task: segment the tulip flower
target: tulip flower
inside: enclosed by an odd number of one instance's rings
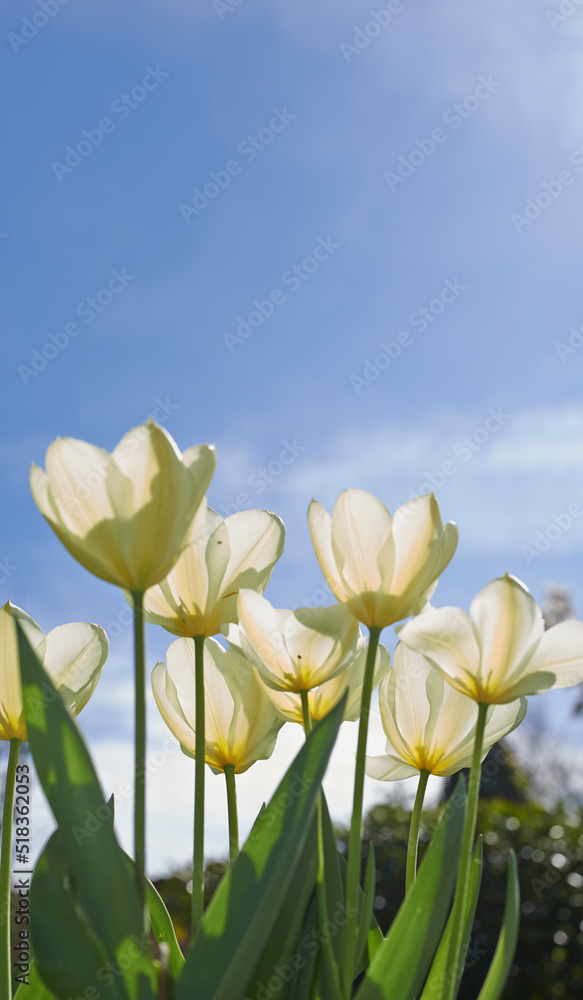
[[[269,758],[273,751],[279,730],[283,724],[255,678],[251,664],[241,653],[232,647],[225,649],[214,639],[205,643],[205,761],[216,774],[225,770],[225,766],[232,765],[237,774],[245,772],[258,760]],[[196,755],[195,734],[195,677],[193,644],[186,639],[178,639],[171,644],[167,652],[167,663],[157,663],[152,675],[152,683],[155,700],[166,723],[181,745],[182,750],[194,759]]]
[[[437,502],[433,494],[419,497],[399,508],[393,518],[381,501],[368,492],[358,489],[348,489],[339,494],[331,517],[317,500],[312,500],[308,512],[308,521],[315,552],[325,577],[334,595],[365,625],[381,629],[402,619],[420,609],[433,585],[450,561],[457,547],[458,531],[453,521],[443,526]]]
[[[274,609],[265,598],[248,589],[239,593],[238,606],[239,619],[248,644],[243,647],[267,686],[277,691],[308,692],[346,670],[356,655],[359,635],[358,622],[342,605],[298,609],[294,611]]]
[[[233,647],[226,650],[214,639],[209,639],[204,646],[205,685],[204,694],[205,734],[204,759],[215,773],[224,772],[227,782],[231,852],[232,859],[238,848],[236,830],[236,806],[234,775],[246,771],[255,761],[271,757],[280,728],[284,723],[258,684],[249,661]],[[152,675],[152,685],[155,699],[163,718],[187,755],[196,759],[197,748],[196,675],[194,643],[184,638],[179,638],[172,643],[167,652],[167,664],[157,663]]]
[[[214,636],[227,624],[237,621],[237,599],[239,590],[247,587],[262,594],[283,551],[285,529],[280,517],[266,510],[249,510],[236,513],[224,519],[203,503],[193,525],[189,543],[166,579],[146,594],[144,605],[147,620],[178,636]]]
[[[393,517],[381,501],[362,489],[347,489],[338,496],[331,517],[319,502],[312,500],[308,512],[308,521],[315,552],[325,577],[336,598],[360,621],[370,629],[369,660],[366,666],[362,694],[351,828],[349,842],[346,900],[351,910],[356,908],[361,849],[364,772],[373,667],[377,642],[383,628],[421,610],[435,588],[437,580],[452,558],[458,541],[457,527],[453,522],[443,525],[434,494],[420,497],[399,508]],[[349,995],[353,962],[355,922],[351,917],[347,926],[343,976],[344,994]]]
[[[368,645],[361,636],[358,641],[353,658],[342,672],[331,679],[308,691],[307,698],[310,718],[313,723],[321,720],[329,713],[348,691],[348,697],[342,721],[356,721],[359,717],[365,665],[368,649]],[[295,692],[276,689],[266,682],[259,670],[255,667],[255,676],[265,693],[281,716],[288,721],[304,724],[304,717],[301,695]],[[386,648],[380,644],[377,651],[373,681],[373,690],[378,686],[382,678],[387,674],[390,664],[390,657]],[[226,635],[229,643],[246,652],[250,659],[255,659],[243,632],[236,626],[231,626]]]
[[[3,914],[10,913],[11,887],[12,835],[16,779],[20,746],[28,738],[23,708],[17,622],[72,716],[77,716],[89,699],[98,682],[109,648],[107,636],[101,627],[87,623],[74,623],[56,627],[45,636],[35,621],[25,612],[8,601],[0,610],[0,739],[9,742],[10,746],[5,782],[0,861],[0,909]],[[12,958],[10,938],[10,919],[0,923],[0,995],[8,1000],[12,995]]]
[[[168,574],[186,543],[191,524],[213,474],[215,463],[215,447],[204,445],[191,448],[182,454],[167,431],[151,420],[126,434],[111,454],[86,442],[69,438],[58,438],[49,446],[46,456],[46,472],[33,464],[30,479],[32,492],[37,506],[64,545],[79,562],[98,577],[134,592],[142,592],[159,582]]]
[[[471,765],[478,715],[476,703],[449,685],[426,657],[409,649],[400,641],[395,650],[392,669],[380,684],[379,705],[383,727],[387,740],[385,756],[367,757],[366,774],[379,780],[392,781],[414,776],[423,771],[440,776],[451,775]],[[526,714],[527,703],[524,697],[504,705],[492,706],[488,712],[481,755],[482,761],[493,744],[517,727]]]
[[[126,434],[111,454],[88,443],[70,438],[56,439],[46,451],[46,471],[32,465],[30,480],[33,496],[41,512],[69,552],[92,573],[131,592],[134,612],[135,686],[136,691],[135,714],[134,828],[136,887],[145,912],[146,885],[145,866],[145,768],[146,746],[144,592],[167,576],[187,543],[190,529],[213,473],[216,460],[214,446],[200,445],[182,453],[166,430],[150,420]]]
[[[426,657],[409,649],[400,641],[395,651],[392,671],[380,682],[379,703],[383,728],[387,739],[385,755],[366,759],[366,773],[371,777],[387,781],[399,780],[419,774],[419,782],[411,820],[406,872],[407,892],[415,881],[420,821],[427,781],[430,774],[443,776],[450,775],[473,764],[479,719],[479,712],[475,702],[449,685]],[[518,726],[526,714],[527,703],[524,697],[504,705],[489,706],[479,749],[479,764],[485,758],[491,746]]]
[[[553,687],[566,687],[583,681],[583,622],[567,621],[556,625],[545,632],[542,613],[525,585],[515,578],[507,574],[492,581],[473,599],[469,616],[459,608],[448,607],[428,610],[404,626],[400,632],[402,642],[426,656],[454,688],[478,702],[479,711],[473,759],[468,788],[468,801],[463,837],[459,874],[453,909],[452,945],[450,954],[451,966],[456,969],[462,946],[462,915],[475,829],[481,764],[481,745],[485,735],[488,706],[507,704],[522,696],[538,693]],[[454,990],[452,985],[448,1000],[453,1000]]]
[[[76,717],[86,704],[95,689],[108,654],[109,644],[106,634],[101,627],[87,623],[74,623],[56,627],[45,636],[34,620],[22,610],[8,601],[0,610],[0,658],[2,673],[0,680],[0,740],[22,742],[26,740],[26,724],[24,720],[16,623],[20,624],[29,642],[71,714]]]
[[[533,695],[552,688],[568,687],[583,682],[583,622],[571,620],[562,622],[545,631],[542,612],[527,588],[521,581],[508,574],[492,581],[473,599],[468,616],[461,608],[447,607],[428,610],[405,625],[400,631],[400,641],[426,656],[453,687],[478,702],[492,704],[504,704],[526,695]]]
[[[217,634],[224,625],[237,620],[237,595],[242,586],[263,591],[283,550],[285,530],[282,522],[276,515],[264,510],[243,511],[223,519],[203,502],[193,523],[189,536],[189,543],[168,576],[146,594],[144,604],[147,620],[160,625],[173,634],[193,638],[200,691],[204,690],[204,638]],[[203,895],[204,827],[204,771],[205,719],[202,710],[196,729],[200,750],[196,758],[195,836],[193,870],[192,916],[193,927],[197,927],[202,917]]]

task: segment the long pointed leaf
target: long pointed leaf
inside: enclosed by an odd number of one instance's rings
[[[374,846],[370,843],[366,864],[364,884],[364,894],[360,911],[358,935],[355,954],[355,972],[360,969],[367,942],[371,929],[373,915],[376,881],[376,867]]]
[[[41,979],[33,959],[31,960],[28,978],[28,982],[21,983],[15,993],[13,1000],[58,1000],[52,992],[46,986]]]
[[[311,827],[321,783],[342,719],[344,700],[315,727],[286,774],[270,803],[262,813],[236,861],[224,877],[207,910],[200,929],[192,945],[175,990],[175,1000],[190,1000],[194,994],[198,1000],[221,1000],[242,995],[270,936]]]
[[[152,883],[147,879],[147,905],[150,918],[151,930],[159,946],[164,944],[168,949],[168,969],[172,978],[177,979],[184,965],[185,960],[179,945],[171,918],[161,897]]]
[[[250,979],[246,992],[246,1000],[264,1000],[266,993],[270,993],[270,1000],[276,1000],[283,992],[286,982],[290,982],[296,975],[295,961],[292,965],[297,946],[297,941],[309,903],[315,888],[317,873],[317,822],[314,816],[312,827],[297,865],[295,875],[291,881],[266,946]],[[267,983],[271,979],[273,984],[268,988]],[[279,980],[281,985],[277,986]]]
[[[376,953],[384,941],[384,937],[379,924],[373,912],[371,916],[370,926],[368,932],[366,942],[366,947],[362,956],[361,963],[355,969],[355,976],[359,975],[362,971],[370,965]],[[344,886],[345,886],[347,870],[347,862],[342,854],[338,851],[338,859]],[[359,885],[359,894],[358,898],[361,914],[364,898],[364,893]]]
[[[149,952],[149,943],[143,932],[143,918],[136,890],[123,853],[116,840],[110,820],[110,808],[106,803],[88,752],[79,731],[56,690],[17,623],[24,710],[30,747],[39,779],[58,824],[64,853],[75,879],[77,896],[82,910],[88,917],[99,945],[98,952],[103,952],[116,971],[110,974],[120,995],[129,1000],[153,1000],[157,989],[157,974]],[[104,974],[101,960],[84,987],[91,985],[93,978]],[[34,944],[35,916],[32,910],[31,929]]]
[[[337,957],[340,927],[336,916],[338,907],[342,907],[342,918],[344,923],[343,897],[344,891],[341,880],[337,848],[329,815],[322,792],[318,802],[318,869],[317,886],[318,914],[320,926],[321,955],[320,964],[320,996],[325,1000],[342,1000],[342,992],[339,971],[340,965]],[[324,838],[335,841],[329,844],[328,849],[324,847]]]
[[[474,919],[481,884],[483,855],[482,838],[479,836],[474,852],[470,869],[467,898],[464,914],[464,932],[462,942],[462,967],[459,971],[458,980],[458,990]],[[442,937],[420,1000],[441,1000],[448,973],[447,966],[452,929],[452,918],[451,913]]]
[[[335,835],[324,793],[322,791],[321,802],[321,834],[323,854],[323,875],[324,879],[323,890],[325,897],[319,906],[325,905],[326,912],[325,916],[320,915],[321,925],[331,923],[329,938],[332,945],[335,959],[339,963],[343,954],[344,928],[346,923],[345,904],[345,887],[341,872],[340,859]]]
[[[505,907],[503,921],[495,953],[485,981],[477,1000],[498,1000],[502,993],[514,958],[518,937],[520,917],[520,890],[515,852],[511,850],[509,854],[509,861]]]
[[[305,1000],[312,997],[319,969],[319,960],[320,954],[317,934],[319,925],[317,892],[314,891],[304,918],[300,934],[293,957],[293,962],[296,973],[286,986],[281,1000]]]
[[[420,866],[417,879],[398,912],[387,937],[377,952],[356,995],[359,1000],[413,1000],[422,986],[442,933],[450,903],[460,851],[465,807],[465,793],[461,779],[447,807]]]
[[[81,996],[90,985],[97,990],[99,986],[98,970],[106,970],[108,963],[107,951],[97,937],[77,898],[75,882],[63,851],[60,833],[56,831],[50,838],[37,862],[31,887],[30,898],[33,917],[32,928],[32,940],[37,969],[44,982],[57,997],[66,1000],[72,996]],[[122,985],[115,978],[110,989],[112,1000],[120,1000],[126,995]]]

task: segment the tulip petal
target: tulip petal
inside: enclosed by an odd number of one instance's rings
[[[427,585],[420,588],[424,590],[433,578],[432,571],[442,548],[442,536],[443,528],[439,508],[433,494],[418,497],[398,508],[394,516],[392,529],[395,547],[394,569],[387,583],[393,593],[400,595],[409,589],[413,580],[425,579]]]
[[[517,579],[508,574],[489,583],[473,600],[470,609],[470,615],[475,625],[481,652],[479,684],[487,696],[483,700],[498,701],[501,693],[512,683],[519,679],[524,669],[528,670],[528,662],[544,632],[544,624],[540,608],[526,587]]]
[[[292,688],[297,675],[296,664],[291,661],[282,634],[282,621],[280,615],[265,598],[250,590],[240,590],[237,607],[240,622],[255,654],[254,661],[257,668],[266,678],[267,682],[276,683],[280,680],[282,689]]]
[[[66,529],[82,538],[101,522],[110,520],[115,516],[108,494],[107,483],[112,471],[111,457],[108,452],[87,442],[71,438],[58,438],[49,445],[46,455],[46,471],[53,500],[60,519]]]
[[[506,704],[494,705],[488,714],[484,736],[484,747],[487,751],[497,742],[516,729],[526,716],[528,704],[526,697],[520,697]]]
[[[119,550],[116,527],[110,507],[103,497],[104,483],[111,470],[111,464],[106,464],[104,456],[109,459],[108,453],[73,439],[57,439],[47,450],[47,464],[52,470],[52,481],[47,473],[33,464],[30,474],[31,491],[39,509],[68,551],[88,570],[103,579],[122,586],[130,581],[129,571]],[[100,509],[108,516],[102,521],[98,521]]]
[[[459,540],[459,530],[456,522],[450,521],[445,524],[443,530],[441,552],[439,556],[437,569],[438,577],[443,572],[455,554]]]
[[[72,715],[76,717],[88,701],[96,687],[109,651],[109,643],[105,632],[101,627],[87,623],[73,623],[56,627],[47,634],[43,649],[43,665]]]
[[[570,687],[583,681],[583,621],[567,620],[551,627],[543,635],[521,678],[513,685],[512,692],[515,696],[523,694],[534,694],[552,688]]]
[[[300,694],[294,692],[275,689],[266,683],[262,674],[253,666],[254,675],[257,682],[265,695],[269,700],[276,711],[284,720],[299,724],[303,724],[303,714]],[[314,689],[309,695],[310,710],[314,721],[319,717],[313,713],[311,699],[319,689]]]
[[[425,769],[435,775],[448,776],[470,765],[473,756],[478,710],[476,703],[447,682],[426,657],[411,650],[399,643],[395,651],[393,668],[381,684],[379,698],[382,722],[387,739],[387,752],[418,770]],[[489,707],[483,745],[483,759],[494,742],[506,735],[523,720],[526,710],[526,700],[506,705]]]
[[[301,608],[294,612],[287,612],[282,617],[282,635],[290,660],[295,665],[300,689],[308,690],[328,680],[347,667],[347,654],[355,654],[359,631],[358,622],[340,603],[329,607]]]
[[[201,504],[216,467],[216,450],[214,445],[205,444],[194,446],[185,450],[182,455],[184,465],[188,472],[190,480],[190,496],[187,506],[191,507],[188,516],[193,517]]]
[[[216,772],[222,771],[227,763],[233,764],[237,773],[245,771],[257,760],[269,756],[273,750],[277,734],[283,723],[256,680],[250,663],[234,648],[226,650],[211,638],[206,638],[204,649],[205,712],[205,762]],[[172,643],[167,652],[168,667],[158,663],[152,675],[152,683],[155,699],[163,717],[188,756],[194,757],[196,752],[195,727],[195,668],[194,645],[193,641],[182,638]]]
[[[171,633],[186,637],[210,634],[208,630],[208,592],[209,582],[206,558],[206,546],[215,529],[223,520],[207,506],[204,498],[194,518],[189,534],[189,541],[168,576],[160,583],[150,588],[144,596],[144,606],[147,621],[161,626]]]
[[[150,421],[146,424],[133,429],[124,436],[112,454],[112,471],[108,481],[108,490],[117,519],[119,546],[131,571],[135,587],[144,590],[164,577],[176,560],[186,537],[196,509],[191,506],[190,476],[174,441],[163,428]],[[157,541],[155,545],[145,543],[145,539]]]
[[[195,654],[195,648],[193,640],[188,638],[180,638],[172,642],[167,651],[166,660],[166,668],[168,676],[175,686],[179,700],[180,709],[184,719],[193,732],[195,731],[196,711]]]
[[[235,513],[226,519],[230,545],[230,557],[224,576],[220,594],[221,598],[220,621],[224,622],[237,620],[236,606],[238,591],[242,589],[250,589],[262,594],[267,585],[276,562],[283,552],[285,536],[284,524],[278,516],[266,510],[251,510]]]
[[[216,607],[222,588],[231,556],[231,537],[227,522],[219,517],[218,523],[207,541],[204,552],[206,575],[208,582],[208,587],[205,611],[212,614],[212,610]],[[219,630],[218,624],[215,631]]]
[[[44,634],[34,620],[21,609],[8,601],[0,610],[0,660],[2,675],[0,690],[0,739],[7,740],[14,738],[26,739],[26,725],[23,715],[23,711],[18,644],[15,620],[19,622],[32,648],[37,650],[44,640]]]
[[[242,511],[224,519],[203,502],[194,520],[189,536],[189,543],[164,581],[147,592],[144,603],[148,621],[161,625],[174,634],[186,636],[202,635],[209,636],[215,635],[230,622],[237,622],[237,597],[240,589],[251,589],[262,592],[283,549],[284,523],[275,515],[262,510]]]
[[[39,509],[65,548],[87,569],[100,578],[112,583],[120,585],[129,585],[130,580],[127,568],[124,563],[119,573],[112,572],[111,565],[100,559],[93,545],[90,553],[88,549],[88,536],[81,540],[65,528],[60,518],[51,493],[47,475],[42,469],[33,465],[30,474],[30,484],[33,497]]]
[[[482,699],[479,683],[480,651],[472,620],[459,608],[448,606],[437,609],[427,610],[404,625],[399,631],[399,638],[405,645],[424,655],[444,676],[447,681],[460,691],[478,700]]]
[[[365,772],[368,776],[377,780],[389,781],[402,780],[411,777],[416,777],[419,773],[418,769],[405,763],[397,757],[387,752],[386,755],[373,757],[369,756],[366,757]],[[387,745],[388,752],[390,745]]]
[[[222,723],[222,738],[218,741],[222,756],[222,767],[226,763],[233,763],[236,773],[243,773],[256,761],[270,756],[275,745],[277,734],[283,723],[257,681],[251,664],[234,648],[224,649],[212,638],[206,644],[213,657],[217,674],[227,687],[232,705],[231,718]],[[224,696],[221,700],[221,710],[225,702]]]
[[[332,546],[332,519],[330,515],[319,502],[313,499],[308,507],[308,524],[315,553],[326,580],[336,598],[343,603],[347,600],[348,594],[338,570]]]
[[[162,717],[170,730],[178,740],[185,753],[193,757],[195,752],[195,735],[194,730],[185,718],[178,698],[178,694],[175,683],[169,675],[164,663],[158,662],[154,668],[152,675],[152,687],[155,701]]]
[[[337,567],[343,582],[354,594],[364,595],[378,591],[382,584],[383,577],[392,576],[394,554],[392,540],[392,518],[386,507],[372,494],[360,489],[347,489],[340,494],[335,503],[332,518],[332,549]],[[383,573],[379,567],[379,554],[383,551]]]

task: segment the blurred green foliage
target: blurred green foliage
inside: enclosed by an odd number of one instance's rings
[[[480,806],[478,828],[484,836],[484,874],[466,967],[459,996],[461,1000],[475,1000],[485,977],[496,943],[503,911],[507,857],[510,847],[515,850],[519,864],[522,909],[519,942],[511,977],[503,995],[506,1000],[576,1000],[583,996],[583,810],[559,807],[552,816],[535,804],[517,804],[501,798],[485,799]],[[406,848],[409,825],[409,812],[400,806],[382,805],[373,809],[367,818],[365,836],[375,846],[377,872],[376,916],[385,933],[400,905],[404,889]],[[423,839],[427,841],[439,815],[439,808],[424,813]]]

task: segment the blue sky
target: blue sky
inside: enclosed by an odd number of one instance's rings
[[[460,524],[459,550],[441,582],[434,602],[465,605],[489,579],[508,570],[522,578],[539,598],[553,580],[572,586],[580,613],[583,518],[569,516],[569,505],[583,503],[583,353],[579,218],[583,210],[582,7],[566,2],[468,5],[456,0],[436,4],[241,0],[237,3],[87,0],[28,2],[5,0],[2,19],[5,148],[0,253],[4,279],[2,464],[4,470],[1,598],[21,604],[46,630],[64,621],[90,619],[110,627],[113,650],[99,690],[83,719],[106,785],[129,763],[131,646],[120,593],[85,573],[60,546],[36,510],[28,490],[28,469],[56,435],[72,435],[112,448],[125,431],[155,412],[182,447],[215,440],[219,462],[208,500],[221,511],[247,505],[275,508],[288,524],[288,548],[267,593],[279,606],[328,601],[304,520],[312,494],[329,506],[346,485],[372,489],[393,509],[432,480],[445,517]],[[190,778],[189,764],[173,757],[152,776],[152,866],[170,862],[156,810],[170,808],[165,794],[181,798],[177,852],[188,857],[188,794],[176,791]],[[291,734],[273,763],[260,764],[249,780],[248,820],[295,745]],[[569,721],[570,697],[548,697],[549,724],[581,746],[583,729]],[[350,734],[337,769],[336,815],[343,815],[342,768],[351,766]],[[168,640],[160,630],[149,629],[150,660],[163,656]],[[222,815],[210,825],[210,845],[225,847]],[[152,711],[152,747],[167,737]],[[282,467],[278,455],[289,445],[295,460]]]

